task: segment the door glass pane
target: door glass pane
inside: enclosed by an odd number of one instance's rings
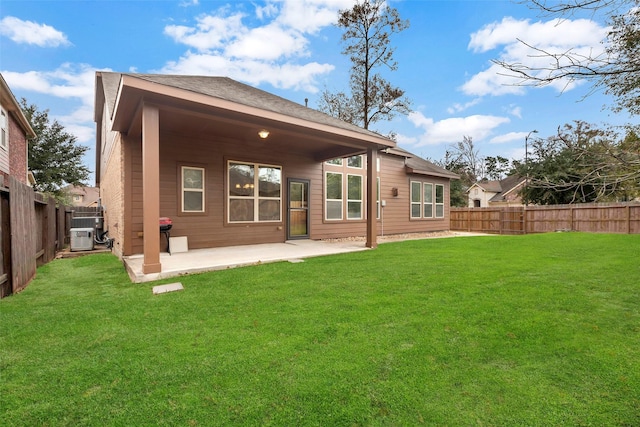
[[[305,182],[295,182],[291,181],[289,187],[289,237],[300,237],[309,235],[308,224],[308,197],[309,185]]]

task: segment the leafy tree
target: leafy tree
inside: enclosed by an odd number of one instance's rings
[[[634,129],[627,129],[626,136],[621,140],[613,129],[598,129],[585,122],[577,121],[558,129],[557,135],[546,139],[537,139],[532,142],[532,154],[527,164],[521,164],[518,168],[519,174],[529,177],[529,181],[522,193],[523,199],[531,203],[544,204],[560,204],[609,201],[625,201],[640,196],[640,139]]]
[[[640,0],[568,0],[562,1],[540,0],[526,2],[548,16],[565,18],[579,12],[586,12],[593,16],[603,16],[611,28],[605,41],[605,50],[603,54],[595,55],[591,53],[586,54],[574,49],[560,52],[551,52],[529,44],[521,39],[521,43],[531,50],[531,57],[550,59],[546,66],[529,66],[518,62],[514,63],[496,60],[493,61],[504,68],[508,74],[520,79],[519,85],[528,86],[543,86],[562,80],[569,82],[586,81],[592,83],[592,91],[604,88],[606,93],[613,95],[617,101],[612,110],[619,111],[626,108],[633,114],[640,114]]]
[[[76,144],[76,137],[65,131],[63,126],[56,120],[50,121],[47,110],[39,111],[35,104],[28,105],[24,97],[21,101],[22,110],[34,130],[36,137],[28,141],[28,160],[29,168],[33,173],[36,180],[34,187],[37,191],[44,192],[63,197],[62,187],[68,184],[79,185],[84,185],[84,181],[88,181],[90,170],[82,163],[82,158],[88,149],[88,147]]]
[[[377,72],[376,68],[385,67],[391,71],[397,70],[397,64],[393,58],[394,49],[390,45],[390,34],[398,33],[409,27],[409,22],[401,20],[397,10],[388,6],[385,0],[365,0],[355,4],[352,9],[341,10],[337,26],[345,30],[341,39],[346,45],[342,53],[349,56],[352,63],[350,78],[351,95],[340,92],[333,94],[325,90],[319,101],[319,110],[369,130],[370,125],[383,119],[390,120],[398,113],[407,114],[410,110],[410,102],[402,89],[394,86]]]

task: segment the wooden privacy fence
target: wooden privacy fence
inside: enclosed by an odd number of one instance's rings
[[[64,206],[57,206],[54,198],[47,198],[13,178],[9,176],[9,189],[0,189],[0,222],[2,226],[0,230],[1,249],[0,254],[0,298],[24,289],[36,274],[36,267],[49,262],[54,259],[57,251],[62,250],[67,242],[70,220],[70,210]]]
[[[516,234],[539,233],[559,231],[576,231],[600,233],[611,233],[640,234],[640,203],[628,203],[596,204],[586,204],[516,207],[464,208],[451,208],[450,215],[450,229],[454,231],[461,231],[506,234]]]

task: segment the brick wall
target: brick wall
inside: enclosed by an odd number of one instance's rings
[[[105,227],[109,232],[109,237],[114,239],[113,251],[117,256],[122,257],[124,250],[123,246],[124,242],[124,191],[125,175],[123,146],[120,134],[110,134],[113,138],[113,143],[109,158],[104,163],[100,184],[100,192],[102,203],[105,209],[104,215],[105,219]]]
[[[9,157],[10,175],[14,177],[23,184],[28,184],[27,179],[27,138],[22,128],[14,118],[12,114],[9,114],[8,123],[9,121]]]

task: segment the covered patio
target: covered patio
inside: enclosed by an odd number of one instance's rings
[[[363,241],[355,241],[333,242],[310,240],[291,240],[283,243],[272,243],[191,250],[184,252],[171,254],[164,252],[160,254],[160,261],[163,267],[161,272],[145,273],[143,268],[144,258],[142,254],[123,257],[124,264],[131,279],[134,283],[141,283],[185,275],[225,269],[280,261],[301,262],[307,258],[319,256],[362,251],[369,249]]]

